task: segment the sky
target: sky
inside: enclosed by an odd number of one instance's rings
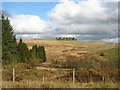
[[[13,26],[17,38],[30,39],[34,38],[43,39],[56,39],[54,38],[60,36],[71,37],[76,37],[78,41],[79,40],[84,41],[93,41],[104,42],[117,43],[118,41],[118,3],[116,2],[105,2],[97,0],[83,0],[78,2],[67,0],[61,0],[61,2],[2,2],[2,7],[1,11],[3,12],[5,16],[9,17],[11,25]]]
[[[36,15],[40,17],[42,18],[40,19],[47,20],[48,20],[47,15],[47,14],[51,9],[55,7],[56,4],[58,4],[58,2],[3,2],[2,5],[3,9],[4,9],[10,13],[12,14],[21,15],[21,14],[28,15]]]

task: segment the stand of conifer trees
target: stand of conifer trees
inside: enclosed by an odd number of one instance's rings
[[[26,44],[24,43],[23,42],[21,38],[18,44],[17,43],[16,38],[14,34],[14,30],[10,24],[10,23],[9,19],[4,17],[3,15],[0,20],[2,21],[2,59],[3,65],[12,65],[18,63],[26,63],[30,61],[35,59],[40,60],[42,59],[42,62],[46,62],[46,56],[44,46],[38,46],[36,45],[32,47],[33,48],[29,50]]]
[[[41,59],[42,59],[42,62],[46,62],[46,56],[44,46],[38,46],[36,45],[31,48],[33,49],[30,49],[30,51],[31,55],[29,56],[33,56],[30,58]]]

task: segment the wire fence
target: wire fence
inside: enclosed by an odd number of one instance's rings
[[[80,70],[74,69],[55,69],[49,68],[33,69],[22,69],[12,68],[8,70],[10,70],[10,71],[7,77],[10,77],[10,81],[11,80],[14,82],[26,79],[31,80],[41,80],[43,83],[49,81],[54,80],[52,81],[56,80],[60,80],[69,81],[73,83],[82,82],[91,82],[91,81],[95,82],[99,81],[104,82],[107,80],[108,76],[108,75],[99,72],[99,73],[94,71],[94,72],[91,70],[87,71],[87,69]],[[5,78],[4,75],[3,77]],[[110,79],[110,76],[109,77]]]

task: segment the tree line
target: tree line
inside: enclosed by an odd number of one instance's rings
[[[25,63],[29,62],[33,60],[41,60],[42,62],[46,62],[46,56],[44,46],[38,46],[36,45],[32,46],[32,49],[28,49],[27,45],[26,45],[21,38],[19,41],[19,43],[17,43],[16,38],[15,36],[13,27],[12,27],[8,18],[6,18],[2,15],[0,19],[2,22],[2,59],[3,65],[13,65],[17,63]]]
[[[56,40],[77,40],[76,37],[56,37]]]

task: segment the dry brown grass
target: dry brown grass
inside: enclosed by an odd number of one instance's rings
[[[99,51],[108,49],[116,47],[115,46],[115,44],[107,43],[100,42],[96,42],[80,41],[65,41],[51,40],[31,39],[24,39],[23,41],[27,44],[29,48],[32,48],[33,45],[43,46],[45,47],[47,59],[57,59],[64,60],[66,57],[66,55],[71,55],[76,56],[78,57],[82,55],[80,53],[86,52],[87,53],[92,53],[97,52]]]
[[[13,83],[12,81],[3,81],[2,86],[3,84],[3,88],[118,88],[118,84],[119,83],[110,81],[108,82],[99,82],[77,83],[73,84],[72,81],[59,80],[54,77],[61,77],[59,76],[64,75],[68,72],[67,71],[66,69],[64,73],[63,70],[59,71],[61,69],[59,68],[52,67],[52,66],[50,63],[51,67],[50,68],[48,63],[52,61],[53,58],[54,62],[56,60],[67,60],[72,59],[78,61],[79,59],[80,58],[84,60],[89,59],[91,60],[95,58],[96,59],[102,61],[106,61],[106,59],[98,55],[96,56],[95,52],[98,52],[104,50],[110,49],[115,47],[115,44],[104,43],[100,42],[95,42],[77,41],[66,41],[48,40],[33,40],[29,39],[27,40],[22,40],[29,46],[27,47],[32,48],[33,45],[44,46],[46,51],[47,60],[46,64],[41,64],[33,69],[25,71],[21,69],[19,73],[16,68],[16,76],[17,77],[23,78],[18,82],[17,81]],[[45,79],[45,82],[42,81],[42,77],[45,76],[50,78]],[[39,71],[39,72],[37,71],[38,69]],[[92,56],[93,55],[95,56]],[[73,66],[73,63],[72,64]],[[52,78],[53,77],[55,78]]]
[[[43,82],[41,81],[37,81],[23,80],[25,81],[15,82],[14,83],[11,81],[5,81],[2,83],[2,87],[5,88],[118,88],[118,83],[108,82],[100,82],[94,83],[96,82],[82,83],[75,83],[73,84],[72,82],[68,82],[54,81],[47,81]]]

